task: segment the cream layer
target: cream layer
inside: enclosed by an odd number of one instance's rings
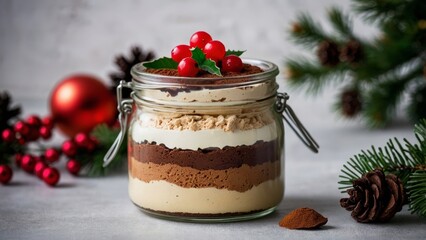
[[[277,125],[273,122],[260,128],[248,130],[225,131],[221,129],[211,129],[195,131],[187,130],[172,130],[153,128],[155,127],[142,126],[136,123],[133,124],[130,130],[133,141],[140,143],[146,140],[150,143],[155,142],[158,144],[164,144],[166,147],[171,149],[176,148],[194,150],[214,147],[221,148],[228,146],[233,147],[243,145],[251,145],[261,140],[268,142],[277,139]]]
[[[146,100],[168,105],[172,102],[175,104],[184,103],[182,104],[189,103],[193,106],[197,105],[197,103],[206,103],[218,102],[218,105],[235,104],[240,101],[244,102],[261,99],[268,95],[272,90],[276,89],[276,81],[268,81],[255,84],[251,84],[250,86],[244,86],[232,88],[218,88],[214,89],[188,90],[184,88],[169,88],[178,95],[173,96],[169,91],[156,89],[150,89],[136,90],[137,94]]]
[[[211,188],[186,188],[161,180],[147,183],[135,178],[129,176],[129,194],[132,201],[138,206],[156,211],[172,212],[177,213],[206,214],[240,213],[266,209],[276,206],[282,200],[284,189],[284,183],[282,178],[278,178],[264,182],[244,192],[233,191],[231,190]]]

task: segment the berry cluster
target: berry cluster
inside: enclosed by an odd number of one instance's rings
[[[225,46],[222,42],[217,40],[213,40],[211,36],[206,32],[202,31],[198,31],[190,37],[189,45],[179,45],[174,48],[171,52],[171,57],[174,61],[178,63],[177,69],[180,76],[189,77],[195,77],[200,70],[197,61],[193,58],[191,49],[198,48],[205,54],[205,58],[214,61],[216,65],[224,72],[239,72],[242,70],[243,66],[242,60],[236,55],[231,54],[227,56],[227,52]]]
[[[82,159],[77,159],[78,155],[89,154],[95,151],[99,144],[98,140],[93,136],[91,136],[85,133],[78,133],[71,139],[67,140],[63,142],[61,148],[62,152],[68,159],[66,167],[69,172],[74,175],[78,175],[81,169],[82,165]]]
[[[54,124],[50,116],[42,119],[36,115],[32,115],[24,121],[20,120],[15,123],[12,128],[7,128],[2,131],[2,142],[13,148],[21,146],[15,149],[14,159],[16,166],[28,173],[33,174],[42,180],[47,184],[54,187],[59,181],[60,177],[60,173],[57,168],[53,167],[54,163],[58,162],[62,154],[68,157],[66,167],[69,172],[74,175],[78,175],[82,166],[82,160],[77,160],[77,156],[83,154],[90,154],[98,147],[98,141],[94,137],[84,133],[77,133],[74,137],[63,142],[60,148],[51,147],[45,148],[38,144],[39,149],[29,149],[28,144],[42,139],[47,140],[51,138]],[[12,179],[13,171],[9,165],[5,164],[0,164],[0,183],[7,184]],[[37,151],[37,154],[32,153]]]
[[[15,123],[12,128],[7,128],[2,131],[2,142],[10,145],[11,148],[16,145],[20,146],[16,152],[15,157],[15,161],[16,165],[25,171],[32,174],[32,172],[49,185],[55,185],[59,180],[60,175],[57,169],[48,165],[55,162],[59,159],[59,152],[53,148],[46,149],[43,154],[35,155],[24,153],[25,152],[23,147],[29,143],[38,141],[40,139],[47,140],[51,138],[54,125],[52,118],[48,117],[42,119],[38,116],[32,115],[25,120],[20,120]],[[7,165],[0,165],[0,183],[5,184],[11,180],[13,173],[12,169]]]
[[[52,134],[53,125],[53,121],[50,117],[46,117],[42,119],[36,115],[32,115],[25,120],[27,121],[21,121],[23,120],[18,121],[14,124],[13,128],[8,128],[3,130],[2,135],[2,140],[7,143],[18,142],[21,146],[27,143],[36,141],[40,138],[47,140],[51,138]]]

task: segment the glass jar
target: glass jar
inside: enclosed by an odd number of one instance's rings
[[[122,127],[122,131],[115,145],[119,145],[127,128],[127,116],[134,101],[135,105],[129,123],[128,138],[129,194],[133,203],[146,213],[159,217],[176,220],[193,221],[223,222],[244,220],[260,217],[272,212],[282,200],[284,189],[284,139],[283,112],[287,110],[286,103],[287,95],[277,94],[278,87],[275,78],[278,73],[277,66],[269,62],[258,60],[244,60],[244,62],[261,68],[264,72],[241,76],[206,78],[189,78],[159,75],[146,72],[142,64],[135,65],[132,69],[133,82],[129,83],[122,82],[117,91]],[[121,100],[121,87],[129,87],[133,90],[131,100]],[[298,128],[305,129],[296,122]],[[106,163],[111,155],[106,155]],[[109,154],[115,152],[113,147]],[[302,136],[307,135],[301,130]]]

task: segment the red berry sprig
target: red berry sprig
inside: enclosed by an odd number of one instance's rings
[[[81,159],[76,158],[76,157],[92,153],[96,149],[98,145],[98,141],[94,137],[89,135],[85,133],[77,133],[73,139],[69,139],[63,142],[61,147],[62,151],[69,159],[67,163],[66,167],[69,173],[73,175],[78,175],[82,167],[86,162]]]
[[[46,146],[40,142],[51,138],[55,123],[51,117],[47,117],[41,118],[36,115],[32,115],[24,119],[18,119],[19,112],[17,108],[5,110],[9,111],[7,116],[1,116],[1,120],[6,124],[0,125],[0,131],[1,135],[0,140],[0,184],[7,184],[11,181],[14,170],[13,165],[17,168],[40,179],[50,186],[54,186],[58,184],[61,174],[54,165],[58,163],[63,155],[69,159],[66,165],[67,170],[73,175],[79,175],[84,167],[85,173],[89,176],[97,176],[104,175],[113,170],[117,169],[126,161],[121,161],[127,153],[125,146],[120,149],[119,154],[120,158],[116,158],[113,164],[106,168],[102,167],[103,156],[113,142],[112,138],[118,134],[119,129],[102,124],[96,127],[91,133],[93,136],[85,133],[81,133],[72,138],[65,141],[60,148],[50,146]],[[0,96],[2,101],[7,101]],[[16,164],[11,164],[11,160]]]
[[[57,182],[47,180],[42,177],[42,172],[52,163],[58,161],[61,154],[59,150],[52,148],[46,149],[42,155],[34,155],[30,153],[33,150],[28,149],[27,145],[32,142],[35,142],[41,139],[46,140],[50,139],[52,136],[52,132],[54,125],[52,118],[46,117],[42,119],[36,115],[31,115],[24,120],[20,120],[16,121],[12,128],[7,128],[2,131],[2,141],[8,146],[5,146],[15,150],[15,160],[16,166],[30,174],[34,174],[43,180],[43,181],[52,186],[56,184]],[[8,165],[1,165],[6,167],[0,168],[6,173],[10,172],[12,177],[13,171]],[[10,178],[6,181],[6,177],[0,182],[5,183],[10,182]],[[13,146],[21,146],[18,148]]]
[[[222,72],[241,72],[243,68],[243,64],[241,59],[239,56],[245,51],[234,51],[230,50],[226,51],[225,45],[221,41],[212,39],[211,35],[203,31],[197,31],[190,38],[189,45],[178,45],[171,50],[171,58],[164,57],[150,62],[147,62],[143,64],[146,68],[161,69],[177,69],[178,75],[184,77],[196,77],[200,71],[205,71],[222,77]]]

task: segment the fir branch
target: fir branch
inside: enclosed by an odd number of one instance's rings
[[[371,22],[382,22],[392,18],[401,10],[408,1],[404,0],[394,0],[390,1],[376,0],[353,0],[354,4],[353,5],[354,9],[363,16],[365,17],[365,19]]]
[[[409,198],[410,205],[409,210],[414,214],[422,215],[420,216],[426,217],[426,182],[426,171],[422,170],[424,171],[417,171],[412,174],[409,178],[409,180],[407,183],[407,189],[410,193]]]
[[[295,87],[306,87],[308,91],[314,94],[318,93],[324,87],[332,82],[343,81],[345,76],[345,72],[347,69],[346,65],[341,64],[335,68],[331,68],[319,65],[313,62],[306,59],[289,59],[287,62],[288,75],[290,86]]]
[[[355,38],[352,31],[352,22],[351,18],[347,15],[346,15],[339,9],[335,7],[334,7],[329,10],[328,15],[329,19],[331,23],[334,27],[337,32],[345,39],[355,39]]]
[[[379,83],[373,85],[371,89],[368,93],[365,99],[365,105],[363,113],[366,120],[370,127],[381,127],[386,125],[394,113],[398,102],[405,90],[409,82],[419,74],[421,70],[420,65],[416,68],[412,69],[404,74],[399,73],[399,75],[393,74],[379,76],[382,78],[376,79]]]
[[[304,45],[311,48],[315,47],[321,42],[327,39],[333,39],[333,37],[327,35],[319,24],[315,23],[309,15],[305,14],[300,14],[297,19],[297,23],[299,30],[291,32],[291,36],[294,42],[298,44]]]
[[[104,155],[108,150],[115,140],[116,136],[118,135],[119,129],[115,129],[111,128],[104,124],[100,124],[91,133],[99,142],[98,146],[92,153],[88,152],[77,153],[76,159],[78,159],[81,161],[83,168],[82,172],[92,177],[99,176],[103,176],[115,171],[119,169],[126,163],[125,158],[127,154],[126,144],[122,144],[116,156],[107,167],[103,168],[103,161]]]

